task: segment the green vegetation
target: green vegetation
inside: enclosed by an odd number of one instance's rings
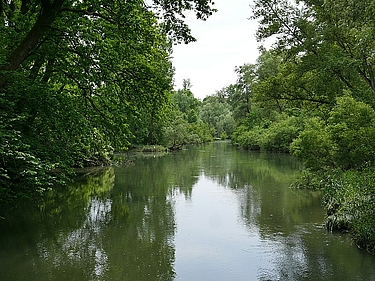
[[[1,26],[0,79],[0,202],[9,202],[20,197],[34,197],[55,184],[62,183],[75,167],[111,164],[115,152],[122,152],[130,148],[149,150],[179,149],[182,145],[230,138],[233,144],[244,149],[290,153],[302,160],[305,169],[295,186],[324,189],[325,195],[324,202],[328,210],[327,225],[329,229],[349,229],[359,246],[373,251],[375,243],[373,211],[375,201],[373,176],[375,168],[375,76],[373,67],[375,62],[375,5],[371,0],[284,1],[254,0],[252,18],[260,21],[256,39],[261,41],[271,37],[275,41],[271,49],[260,48],[260,55],[256,63],[236,67],[237,81],[201,101],[194,97],[190,80],[184,80],[181,90],[173,91],[173,69],[170,57],[173,43],[195,41],[183,20],[185,11],[194,11],[198,19],[205,19],[215,11],[212,0],[156,1],[149,7],[142,1],[70,1],[10,0],[0,4]]]
[[[171,119],[173,70],[170,58],[172,44],[182,42],[187,43],[195,40],[183,20],[186,10],[195,13],[198,19],[204,20],[214,12],[212,0],[154,1],[151,6],[140,0],[124,1],[79,1],[55,0],[51,1],[29,0],[15,1],[1,1],[0,8],[0,43],[1,47],[0,54],[0,202],[10,202],[19,197],[33,197],[57,183],[61,183],[74,167],[106,165],[111,161],[114,151],[120,152],[136,145],[170,144],[169,127],[173,126]],[[202,124],[190,123],[189,131],[209,139]],[[199,138],[194,135],[194,142]]]
[[[269,51],[261,47],[261,54],[255,64],[245,64],[235,69],[238,76],[237,83],[224,89],[227,100],[231,105],[236,124],[232,136],[232,143],[245,149],[284,152],[289,152],[303,161],[305,169],[293,186],[324,189],[324,204],[327,209],[327,227],[331,230],[349,230],[358,246],[371,251],[375,250],[374,219],[375,199],[375,184],[374,180],[375,168],[375,114],[374,107],[375,77],[373,69],[375,61],[374,51],[375,35],[375,7],[373,1],[298,1],[256,0],[253,6],[253,19],[260,20],[257,35],[259,41],[272,37],[275,42]]]
[[[355,170],[341,171],[332,171],[326,174],[324,182],[324,192],[325,190],[324,204],[327,209],[327,227],[331,230],[350,230],[354,240],[358,246],[370,252],[375,252],[375,212],[374,208],[375,200],[375,168],[359,171]]]
[[[199,111],[202,105],[202,104],[199,100],[195,98],[191,90],[192,85],[189,79],[185,79],[183,82],[183,88],[178,90],[172,94],[172,106],[164,130],[163,138],[161,142],[163,145],[171,149],[177,149],[186,144],[194,144],[206,142],[212,140],[211,130],[208,123],[203,122],[199,115]]]

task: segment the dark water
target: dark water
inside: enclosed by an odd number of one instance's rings
[[[291,156],[280,154],[261,154],[235,150],[227,142],[218,142],[202,146],[190,147],[186,150],[173,154],[138,157],[134,160],[134,165],[110,168],[79,177],[69,186],[49,193],[44,202],[36,206],[24,206],[19,213],[1,214],[5,219],[0,218],[0,280],[141,280],[311,280],[375,280],[375,257],[357,249],[347,236],[327,233],[323,227],[324,211],[320,205],[319,194],[307,191],[292,190],[288,188],[300,166]]]

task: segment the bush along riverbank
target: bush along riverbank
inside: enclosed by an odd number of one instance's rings
[[[328,231],[335,232],[345,232],[350,234],[354,243],[358,248],[363,249],[375,255],[375,168],[368,168],[361,170],[349,170],[345,171],[338,169],[329,169],[317,171],[313,171],[306,169],[302,172],[302,176],[293,183],[292,188],[309,188],[322,190],[323,194],[323,199],[322,204],[327,210],[325,223]]]
[[[334,171],[327,175],[324,184],[324,192],[323,203],[327,210],[327,228],[331,231],[349,231],[355,243],[359,248],[367,250],[368,252],[375,253],[375,212],[374,208],[375,204],[375,168],[371,168],[363,171]]]

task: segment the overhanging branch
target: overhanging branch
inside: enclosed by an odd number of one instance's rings
[[[103,19],[113,24],[117,24],[117,22],[110,17],[103,14],[97,11],[91,11],[83,9],[82,9],[65,8],[61,9],[61,12],[68,12],[77,13],[88,16],[93,17],[95,17]]]

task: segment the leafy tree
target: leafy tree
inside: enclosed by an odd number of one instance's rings
[[[265,151],[271,151],[282,152],[286,153],[290,152],[290,145],[295,139],[299,134],[302,129],[303,123],[300,118],[294,116],[280,115],[277,121],[273,122],[264,132],[262,138],[261,149]]]
[[[172,116],[173,116],[172,120],[169,125],[165,129],[165,135],[164,140],[165,138],[164,144],[168,147],[173,149],[177,149],[183,145],[188,143],[189,136],[190,136],[188,132],[188,123],[179,112],[175,112]]]
[[[54,176],[46,172],[52,169],[68,168],[77,165],[107,164],[113,151],[126,149],[138,134],[139,127],[147,127],[142,138],[150,144],[160,137],[161,125],[169,99],[172,83],[173,70],[170,61],[171,42],[190,42],[194,40],[189,29],[182,19],[183,13],[190,10],[196,13],[197,17],[204,20],[214,11],[211,0],[155,1],[150,5],[138,0],[126,1],[91,1],[71,2],[64,0],[43,1],[35,0],[11,1],[2,2],[0,7],[1,29],[0,72],[1,163],[0,168],[3,197],[10,197],[18,193],[16,186],[32,191],[45,188],[47,183],[53,183]]]
[[[285,152],[289,152],[289,146],[301,129],[300,120],[289,108],[296,106],[296,102],[291,102],[293,96],[296,92],[290,93],[293,84],[282,74],[284,64],[281,56],[274,52],[263,50],[256,64],[246,64],[236,70],[238,77],[236,85],[235,83],[236,91],[232,91],[231,101],[235,115],[240,125],[235,131],[233,135],[232,142],[248,149]]]
[[[271,106],[273,101],[282,101],[281,108],[287,115],[299,117],[303,128],[290,147],[291,151],[304,162],[307,169],[301,183],[324,188],[325,197],[324,201],[328,214],[327,226],[330,230],[337,229],[350,229],[358,246],[374,251],[374,232],[369,230],[374,229],[373,211],[374,207],[374,190],[372,186],[372,177],[375,158],[373,140],[375,136],[374,102],[375,80],[374,76],[375,8],[373,1],[331,0],[322,1],[308,0],[299,1],[255,0],[253,7],[253,19],[258,19],[260,24],[257,33],[258,41],[273,37],[275,41],[271,51],[281,57],[277,73],[262,80],[255,86],[256,100],[260,106]],[[246,144],[246,135],[250,134],[243,125],[236,138]],[[254,126],[251,132],[254,136],[259,127]],[[276,125],[271,123],[270,128]]]
[[[238,78],[236,84],[230,86],[226,88],[231,106],[232,104],[234,117],[238,121],[245,119],[256,106],[270,110],[275,110],[281,113],[285,110],[285,102],[282,101],[286,99],[286,97],[283,93],[283,87],[281,83],[277,81],[277,77],[280,73],[280,69],[282,64],[282,60],[280,56],[273,52],[262,49],[262,53],[258,58],[256,64],[245,64],[235,69]]]
[[[192,87],[190,79],[184,79],[183,82],[183,88],[176,91],[172,96],[172,100],[173,102],[182,113],[184,113],[185,118],[189,123],[193,123],[198,121],[198,111],[200,105],[200,101],[194,97],[194,96],[191,90]]]
[[[295,65],[295,70],[288,73],[294,73],[297,88],[305,94],[296,97],[301,98],[308,95],[306,100],[329,102],[334,102],[336,97],[342,95],[343,90],[350,89],[355,97],[373,103],[373,90],[372,49],[370,45],[374,43],[373,21],[374,10],[370,1],[319,1],[280,1],[274,0],[270,1],[258,0],[253,7],[253,18],[260,19],[260,26],[256,36],[260,40],[276,35],[275,49],[284,54],[287,61]]]
[[[332,166],[332,157],[333,149],[334,145],[330,135],[325,129],[325,122],[319,118],[315,117],[308,120],[304,129],[291,145],[291,151],[294,155],[303,160],[307,168],[313,169],[315,171],[320,169],[323,167]]]
[[[192,85],[189,78],[183,81],[183,88],[172,93],[172,108],[169,114],[169,117],[164,130],[164,145],[170,148],[175,149],[180,147],[186,144],[207,142],[212,140],[212,133],[210,127],[199,118],[199,110],[201,106],[201,102],[195,98],[191,90]]]
[[[219,139],[224,131],[227,136],[231,136],[233,130],[234,124],[234,120],[232,115],[231,106],[226,102],[221,102],[220,98],[214,96],[209,96],[204,99],[202,106],[200,110],[200,117],[202,121],[206,123],[215,130],[214,136]]]
[[[231,95],[231,103],[234,108],[234,114],[237,118],[244,117],[251,112],[252,101],[251,99],[253,95],[253,88],[255,84],[257,79],[256,70],[256,66],[252,64],[245,64],[242,66],[236,67],[235,71],[238,77],[236,84],[234,86],[234,90]]]
[[[3,24],[2,28],[7,36],[7,40],[11,38],[16,40],[7,44],[6,63],[2,63],[2,70],[10,71],[15,70],[28,58],[30,54],[36,47],[40,48],[39,44],[43,45],[46,41],[42,41],[56,22],[67,17],[72,17],[74,21],[69,23],[72,28],[76,28],[80,21],[87,21],[91,24],[102,21],[110,25],[117,25],[117,27],[125,27],[133,30],[137,28],[136,20],[141,20],[142,16],[133,18],[133,21],[126,23],[125,18],[134,13],[134,9],[141,10],[147,13],[154,10],[162,20],[164,28],[175,40],[189,42],[194,40],[188,27],[180,17],[184,18],[183,12],[190,9],[196,13],[197,18],[205,20],[215,10],[211,7],[212,1],[187,0],[174,2],[163,0],[156,0],[149,6],[142,1],[138,0],[127,2],[117,1],[107,2],[103,1],[71,3],[65,0],[43,1],[36,0],[34,1],[23,0],[25,1],[10,1],[2,4],[1,13],[3,20]],[[66,25],[62,29],[70,29]],[[98,33],[97,36],[103,35],[103,33]],[[3,78],[1,85],[5,82]],[[19,34],[15,33],[19,30]]]
[[[305,162],[307,167],[316,170],[326,166],[339,168],[344,170],[353,169],[360,169],[371,166],[375,163],[374,145],[373,140],[375,136],[375,112],[370,106],[360,102],[356,102],[352,97],[343,97],[338,99],[337,104],[330,113],[329,119],[325,122],[321,119],[314,118],[310,120],[306,128],[292,144],[292,150],[294,154]]]

